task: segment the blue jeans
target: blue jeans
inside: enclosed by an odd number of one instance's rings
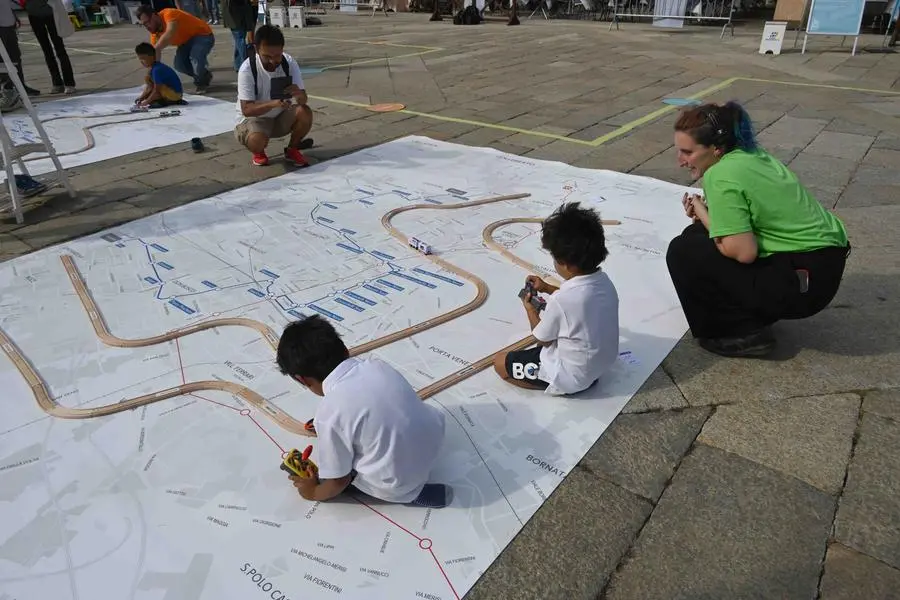
[[[219,0],[206,0],[206,7],[209,14],[209,19],[215,20],[219,20],[221,17],[221,12],[220,7]]]
[[[197,17],[202,19],[202,12],[200,8],[199,3],[195,0],[182,0],[181,3],[184,11]]]
[[[187,43],[178,46],[174,59],[174,67],[176,71],[192,77],[195,84],[199,87],[208,85],[212,77],[208,67],[208,56],[215,43],[215,35],[205,35],[192,37]]]
[[[231,29],[234,43],[234,51],[233,55],[234,59],[234,67],[235,71],[238,71],[243,63],[247,58],[247,46],[246,39],[248,31],[240,29]]]

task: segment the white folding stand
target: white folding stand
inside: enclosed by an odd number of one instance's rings
[[[53,163],[56,174],[55,184],[61,184],[66,190],[71,198],[75,198],[76,194],[62,166],[54,148],[20,79],[15,65],[12,61],[4,44],[0,41],[0,54],[3,60],[3,65],[0,69],[0,73],[5,72],[16,88],[27,112],[41,138],[41,143],[14,144],[6,127],[4,117],[0,113],[0,151],[2,151],[2,166],[5,170],[13,212],[17,223],[21,224],[25,221],[15,177],[14,164],[18,164],[21,174],[30,176],[22,157],[33,153],[46,152]]]

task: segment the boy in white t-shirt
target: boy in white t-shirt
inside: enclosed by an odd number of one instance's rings
[[[542,313],[532,303],[532,293],[525,293],[522,299],[533,335],[538,341],[538,347],[498,354],[494,361],[495,371],[504,379],[520,387],[541,390],[554,395],[575,394],[588,388],[607,372],[618,358],[619,340],[618,296],[614,285],[599,266],[608,256],[601,219],[594,210],[583,208],[577,202],[562,205],[542,223],[541,244],[553,257],[556,270],[565,281],[558,288],[548,284],[536,276],[527,276],[526,281],[536,293],[550,294]]]
[[[313,118],[299,65],[292,57],[284,52],[284,36],[280,29],[271,25],[263,25],[254,34],[255,47],[238,70],[238,123],[235,129],[235,137],[252,153],[252,164],[265,167],[270,161],[265,151],[271,139],[290,135],[290,141],[284,151],[285,159],[300,167],[308,166],[308,161],[299,150],[312,146],[312,139],[304,139],[311,129]]]
[[[333,327],[322,316],[312,315],[289,325],[282,334],[277,351],[277,362],[282,373],[288,375],[324,399],[316,412],[314,420],[317,437],[313,458],[318,468],[318,477],[303,478],[290,476],[302,497],[312,501],[324,501],[339,495],[351,484],[361,492],[387,502],[408,504],[430,508],[442,508],[451,502],[451,488],[442,484],[428,483],[428,477],[438,457],[445,435],[445,420],[442,412],[421,400],[405,378],[388,364],[376,358],[350,358],[349,351]]]

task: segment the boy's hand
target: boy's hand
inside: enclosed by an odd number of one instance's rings
[[[530,284],[535,291],[539,293],[547,293],[550,291],[549,287],[540,277],[532,275],[526,276],[526,284]],[[530,301],[531,296],[528,294],[526,294],[527,298],[523,298],[523,301],[526,300]]]
[[[306,478],[302,478],[292,474],[289,478],[302,497],[307,500],[315,500],[315,491],[318,484],[318,479],[315,474],[308,469]]]

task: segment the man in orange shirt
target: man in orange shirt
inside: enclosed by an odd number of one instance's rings
[[[156,12],[148,5],[142,5],[137,9],[136,14],[141,23],[150,33],[150,41],[155,47],[159,61],[163,49],[169,46],[177,46],[173,67],[178,71],[192,77],[197,88],[196,93],[200,94],[205,93],[212,79],[212,74],[208,68],[208,55],[214,46],[215,38],[212,30],[208,23],[184,11],[176,9],[166,9]]]

